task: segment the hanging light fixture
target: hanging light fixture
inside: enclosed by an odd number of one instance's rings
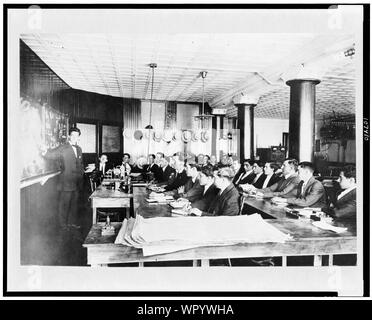
[[[153,128],[152,123],[151,125],[152,115],[152,106],[153,94],[154,76],[154,70],[157,66],[157,64],[155,63],[150,63],[149,66],[152,70],[152,81],[151,88],[150,105],[150,114],[149,125],[146,126],[145,129],[149,130],[148,135],[148,151],[147,153],[149,157],[150,142],[151,138],[151,131]]]
[[[148,125],[144,128],[150,130],[154,128],[153,127],[151,124],[152,112],[152,100],[153,94],[154,76],[154,70],[157,66],[157,64],[155,63],[150,63],[149,65],[152,70],[152,82],[151,89],[150,106],[150,116],[149,125]]]
[[[209,126],[209,122],[213,115],[209,114],[205,114],[204,105],[204,82],[207,75],[207,71],[203,71],[199,73],[203,80],[202,103],[202,109],[201,114],[198,115],[194,117],[196,121],[200,122],[199,123],[199,128],[203,129],[207,128],[208,130]]]

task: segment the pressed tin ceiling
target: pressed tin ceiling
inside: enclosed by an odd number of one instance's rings
[[[205,100],[213,107],[229,107],[228,116],[236,116],[236,109],[232,104],[233,96],[243,91],[247,94],[260,92],[260,97],[255,113],[257,117],[280,118],[288,118],[289,88],[282,79],[282,75],[294,66],[332,54],[341,53],[353,45],[353,37],[348,35],[306,34],[238,34],[123,34],[111,33],[109,34],[23,34],[21,38],[64,82],[72,88],[120,97],[143,99],[149,99],[151,91],[151,70],[148,63],[156,62],[158,66],[155,71],[153,100],[161,100],[195,102],[202,102],[202,80],[199,75],[200,71],[209,71],[205,80]],[[316,89],[316,116],[326,115],[334,111],[342,114],[355,112],[355,66],[352,58],[343,58],[329,66]]]

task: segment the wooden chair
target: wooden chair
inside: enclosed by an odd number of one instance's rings
[[[97,184],[93,179],[91,176],[89,178],[91,191],[92,193],[96,190]]]
[[[247,196],[242,192],[240,192],[239,205],[239,211],[238,215],[241,215],[244,207],[245,200]],[[230,267],[232,266],[230,258],[227,258],[229,266]]]
[[[243,211],[245,200],[247,196],[247,195],[242,192],[239,194],[241,194],[239,200],[239,211],[238,215],[241,215]]]

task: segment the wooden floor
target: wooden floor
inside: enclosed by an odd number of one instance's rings
[[[41,215],[25,220],[23,217],[21,225],[21,265],[28,265],[63,266],[87,266],[87,254],[86,250],[82,245],[86,236],[91,228],[92,220],[92,209],[89,200],[89,190],[85,190],[81,198],[79,211],[80,213],[81,229],[75,229],[64,232],[57,227],[56,212],[45,212]],[[230,263],[227,259],[210,260],[210,266],[257,266],[251,259],[231,259]],[[305,256],[303,257],[288,257],[287,262],[287,266],[311,266],[314,258]],[[174,262],[151,262],[145,263],[145,266],[153,266],[192,267],[192,261],[176,261]],[[334,255],[334,265],[356,265],[356,255],[344,255],[340,256]],[[112,265],[112,267],[138,267],[137,263],[129,263],[120,265]],[[280,257],[273,257],[274,266],[280,266],[282,262]],[[327,265],[327,261],[323,261],[323,265]]]

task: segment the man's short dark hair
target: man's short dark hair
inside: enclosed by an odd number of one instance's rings
[[[124,156],[128,156],[129,159],[131,157],[129,153],[124,153],[123,156],[124,158]]]
[[[296,159],[292,158],[288,158],[284,160],[287,161],[290,166],[296,171],[297,171],[298,167],[298,161]]]
[[[186,164],[187,165],[191,167],[189,168],[196,168],[198,172],[199,171],[201,170],[201,167],[196,163],[191,161],[187,161]]]
[[[206,155],[203,156],[205,157],[209,158],[207,159],[210,160],[210,156],[206,154]]]
[[[259,167],[263,168],[264,165],[263,162],[259,161],[254,161],[255,165],[256,163],[258,167],[259,165]]]
[[[314,167],[313,163],[305,161],[298,164],[298,166],[302,168],[305,168],[309,170],[313,173],[315,170],[315,165]]]
[[[201,169],[201,174],[202,172],[205,176],[210,177],[214,177],[214,171],[213,166],[210,166],[208,165],[206,166]]]
[[[272,168],[274,172],[278,170],[281,166],[281,164],[273,162],[268,162],[268,163],[270,167],[271,168]]]
[[[151,158],[155,159],[155,155],[153,154],[149,154],[149,157],[153,157]]]
[[[344,173],[345,178],[351,179],[349,178],[354,178],[355,182],[356,180],[356,170],[354,166],[349,166],[342,169],[342,170]]]
[[[81,133],[81,132],[79,128],[75,127],[71,127],[69,130],[69,134],[70,136],[72,132],[78,132],[80,137]]]
[[[244,159],[243,164],[245,163],[249,163],[250,166],[253,166],[254,163],[255,162],[249,159]]]

